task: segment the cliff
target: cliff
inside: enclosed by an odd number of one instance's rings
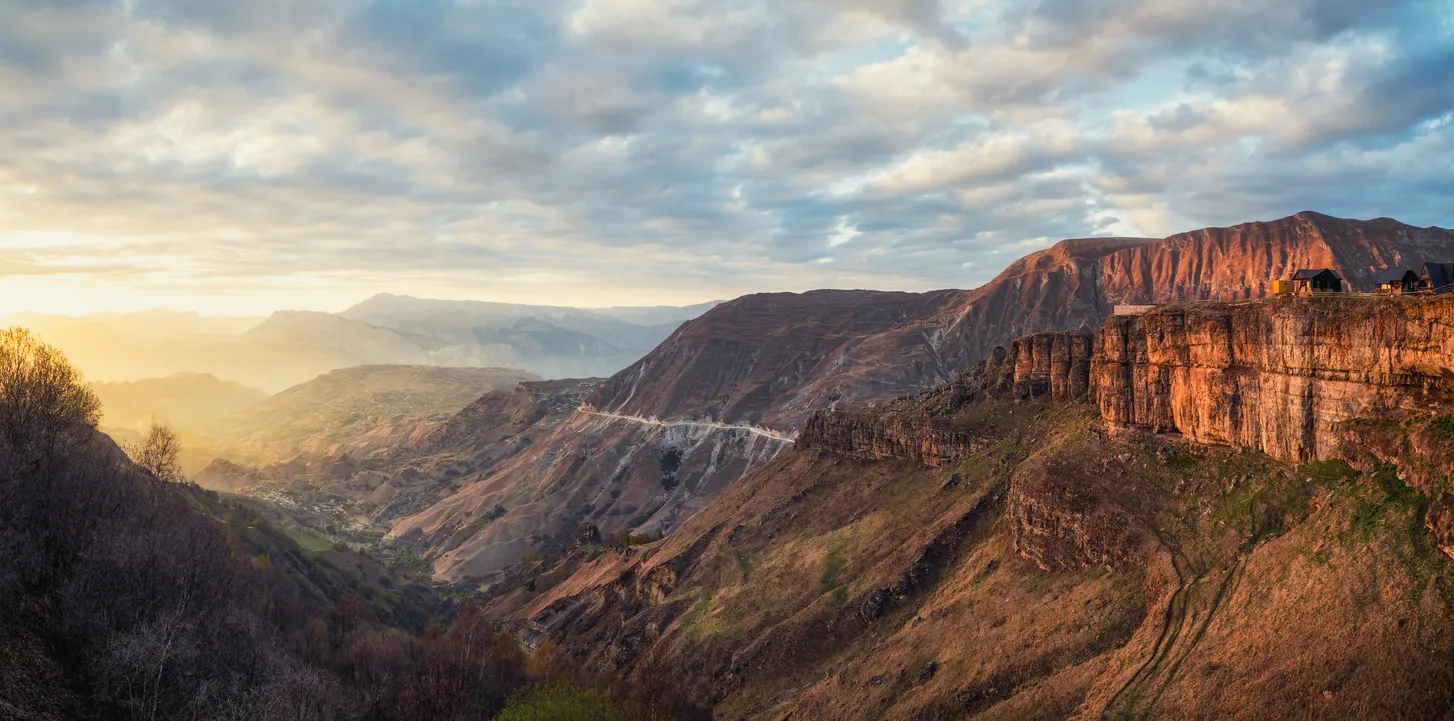
[[[1068,240],[1015,262],[989,284],[967,294],[948,319],[943,338],[945,364],[963,369],[1012,338],[1060,328],[1096,327],[1109,317],[1116,304],[1162,304],[1196,300],[1229,301],[1263,298],[1270,293],[1270,282],[1301,268],[1324,267],[1338,271],[1355,290],[1372,291],[1376,274],[1387,267],[1417,268],[1424,262],[1454,258],[1454,231],[1435,227],[1419,228],[1390,219],[1351,220],[1305,211],[1282,219],[1194,230],[1160,239],[1096,239]]]
[[[1450,407],[1454,397],[1454,298],[1317,297],[1281,299],[1239,304],[1203,303],[1168,306],[1142,316],[1113,317],[1096,337],[1091,373],[1101,415],[1111,428],[1177,433],[1196,442],[1257,451],[1290,462],[1340,458],[1345,423],[1358,418],[1402,417]]]

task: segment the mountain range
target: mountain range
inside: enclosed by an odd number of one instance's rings
[[[644,358],[600,384],[584,404],[612,415],[579,412],[561,421],[553,436],[508,459],[470,469],[477,479],[435,508],[394,523],[393,533],[411,539],[437,559],[436,569],[447,576],[491,573],[510,563],[495,547],[529,538],[531,547],[551,549],[581,521],[596,523],[605,533],[669,531],[741,475],[785,447],[765,448],[764,439],[741,430],[703,425],[653,425],[646,419],[757,424],[792,433],[815,411],[901,396],[947,382],[1013,338],[1042,331],[1100,325],[1116,305],[1200,299],[1235,300],[1268,296],[1272,282],[1303,266],[1334,267],[1356,288],[1368,289],[1382,262],[1410,266],[1454,256],[1454,231],[1412,227],[1391,220],[1355,221],[1303,212],[1277,221],[1195,231],[1160,239],[1071,239],[1019,260],[978,290],[911,293],[844,291],[749,295],[721,305],[682,327]],[[498,506],[506,512],[485,523],[480,520]],[[471,539],[459,529],[476,529]]]
[[[266,318],[212,317],[173,311],[99,314],[77,317],[21,313],[0,320],[0,324],[26,326],[60,349],[95,382],[135,381],[163,377],[183,372],[208,373],[220,378],[275,393],[333,370],[363,365],[400,364],[469,367],[512,367],[549,378],[611,374],[645,354],[680,324],[714,305],[590,309],[422,299],[381,294],[337,314],[314,311],[279,311]]]
[[[310,475],[315,488],[346,488],[376,520],[433,561],[437,572],[448,578],[489,577],[530,552],[560,550],[584,521],[608,534],[670,532],[745,474],[775,457],[811,414],[826,408],[856,406],[944,384],[1015,337],[1048,330],[1099,326],[1117,305],[1210,299],[1237,300],[1267,296],[1271,282],[1305,266],[1331,267],[1364,290],[1384,264],[1413,265],[1454,255],[1454,233],[1438,228],[1416,228],[1390,220],[1356,221],[1303,212],[1280,220],[1190,232],[1161,239],[1115,238],[1071,239],[1020,259],[980,289],[913,293],[832,290],[750,295],[722,304],[680,327],[641,359],[607,379],[555,386],[526,385],[489,394],[450,423],[450,443],[429,439],[362,474]],[[423,303],[387,301],[383,306],[414,308],[412,318],[437,317]],[[372,321],[405,324],[375,309]],[[517,408],[504,415],[482,408]],[[415,499],[407,489],[431,489]]]

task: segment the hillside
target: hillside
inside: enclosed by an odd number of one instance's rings
[[[1447,512],[1454,338],[1440,319],[1454,304],[1445,299],[1279,299],[1257,303],[1172,305],[1142,317],[1113,319],[1097,332],[1067,332],[1022,338],[945,386],[891,402],[814,414],[792,450],[750,472],[665,540],[640,548],[578,547],[553,560],[515,568],[493,586],[491,608],[534,644],[551,641],[598,670],[684,688],[721,718],[754,718],[1433,717],[1448,709],[1454,663],[1444,651],[1454,639],[1454,543]],[[1262,432],[1239,431],[1246,419],[1263,419]],[[1359,338],[1357,345],[1319,343],[1325,337]],[[1287,436],[1276,428],[1285,422],[1306,432]]]
[[[286,459],[295,455],[367,457],[393,449],[441,423],[484,393],[513,387],[520,382],[538,379],[533,374],[513,369],[491,368],[455,368],[401,365],[375,365],[335,370],[283,391],[219,421],[220,439],[265,462]]]
[[[63,356],[22,329],[0,331],[0,550],[0,715],[7,719],[255,719],[269,721],[357,718],[391,719],[490,718],[535,679],[516,645],[473,609],[454,615],[454,605],[400,553],[392,563],[273,521],[279,509],[255,500],[221,496],[184,483],[167,482],[130,460],[94,428],[97,400]],[[567,672],[547,677],[552,686],[571,683]]]
[[[946,382],[1015,337],[1049,330],[1099,326],[1116,304],[1205,297],[1238,299],[1265,295],[1269,281],[1306,262],[1341,268],[1352,281],[1364,282],[1377,258],[1409,264],[1454,255],[1454,233],[1440,229],[1420,229],[1385,220],[1357,221],[1304,213],[1277,221],[1203,230],[1159,240],[1124,238],[1068,240],[1014,262],[990,283],[971,291],[948,290],[922,294],[850,291],[750,295],[725,303],[681,327],[651,353],[601,384],[586,405],[611,415],[579,413],[521,455],[470,478],[453,498],[394,525],[393,534],[410,536],[441,573],[451,577],[488,575],[503,569],[518,552],[561,549],[579,521],[595,522],[605,533],[670,531],[745,472],[787,447],[738,430],[711,427],[714,422],[757,424],[788,432],[799,429],[815,411],[897,396]],[[498,503],[504,486],[537,489],[524,507]],[[681,424],[653,425],[657,419]]]
[[[1343,274],[1355,289],[1372,290],[1372,276],[1385,267],[1454,259],[1454,232],[1437,228],[1416,228],[1386,219],[1367,221],[1345,220],[1307,212],[1275,221],[1193,231],[1158,240],[1125,238],[1071,239],[1016,261],[989,283],[975,290],[911,294],[833,291],[748,296],[723,305],[685,326],[649,355],[611,379],[592,401],[598,407],[635,415],[668,417],[694,413],[781,426],[798,424],[813,410],[835,402],[858,403],[944,382],[1012,338],[1048,330],[1098,326],[1117,304],[1162,303],[1177,300],[1235,300],[1269,295],[1271,282],[1301,267],[1331,267]]]

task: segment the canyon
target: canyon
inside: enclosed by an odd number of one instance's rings
[[[846,291],[756,294],[723,303],[681,326],[656,348],[612,377],[594,381],[567,405],[534,417],[541,425],[506,424],[505,437],[523,433],[506,452],[489,451],[500,438],[432,457],[428,451],[403,450],[387,465],[317,479],[307,490],[359,503],[354,521],[384,525],[392,538],[411,545],[448,579],[491,578],[530,553],[561,553],[582,523],[590,523],[607,535],[669,533],[747,472],[769,461],[788,446],[759,431],[791,438],[825,433],[813,419],[825,410],[859,408],[943,386],[1021,337],[1068,330],[1087,340],[1119,304],[1161,304],[1184,300],[1242,301],[1266,296],[1272,280],[1308,264],[1335,268],[1357,287],[1366,286],[1381,263],[1412,264],[1444,258],[1454,233],[1438,228],[1416,228],[1390,220],[1354,221],[1303,212],[1280,220],[1201,230],[1160,239],[1110,238],[1068,240],[1020,259],[980,289],[913,293]],[[1051,345],[1014,355],[1028,374],[1016,384],[1024,394],[1048,391],[1054,399],[1077,397],[1090,389],[1089,340],[1073,347]],[[873,423],[908,423],[914,428],[865,432],[918,447],[917,456],[943,463],[962,456],[974,439],[935,434],[912,415],[896,421],[875,414]],[[868,458],[901,454],[899,447],[864,450]],[[419,437],[409,447],[427,449],[431,442]]]
[[[1137,316],[1113,316],[1099,329],[1035,333],[996,349],[951,382],[896,399],[817,411],[808,418],[793,448],[754,468],[665,539],[641,548],[580,545],[557,558],[518,566],[489,589],[487,607],[532,645],[555,643],[593,669],[687,690],[720,718],[1006,718],[1350,716],[1425,715],[1448,705],[1449,659],[1439,650],[1454,640],[1447,491],[1447,458],[1454,449],[1447,381],[1454,373],[1449,297],[1364,297],[1172,303]]]

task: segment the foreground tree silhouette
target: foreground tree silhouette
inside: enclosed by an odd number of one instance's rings
[[[67,444],[85,440],[93,433],[99,418],[100,401],[85,384],[81,373],[71,365],[60,351],[44,343],[30,331],[18,326],[0,330],[0,456],[16,466],[30,470],[56,454]]]

